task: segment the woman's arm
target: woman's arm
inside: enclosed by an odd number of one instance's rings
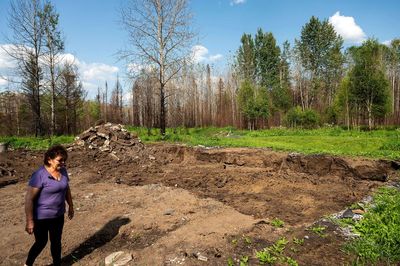
[[[26,227],[25,229],[28,234],[32,234],[33,232],[34,225],[33,214],[33,207],[35,198],[37,197],[41,189],[29,186],[28,186],[26,195],[25,196],[25,203],[26,223]]]
[[[68,209],[68,215],[69,219],[72,219],[74,215],[74,211],[72,197],[71,191],[69,185],[68,186],[66,194],[66,200],[68,204],[69,208]]]

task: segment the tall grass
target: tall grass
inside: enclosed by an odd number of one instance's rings
[[[206,128],[183,128],[167,129],[166,135],[163,138],[156,129],[151,129],[149,135],[147,129],[143,128],[128,127],[129,130],[139,135],[144,142],[155,142],[163,140],[168,142],[183,143],[190,145],[218,146],[223,147],[246,147],[269,148],[276,150],[300,152],[307,154],[316,154],[321,153],[345,156],[360,156],[373,158],[392,159],[400,159],[400,129],[386,130],[382,129],[371,131],[347,130],[337,127],[314,129],[313,130],[277,128],[266,130],[249,131],[247,130],[237,130],[231,127],[221,128],[208,127]]]

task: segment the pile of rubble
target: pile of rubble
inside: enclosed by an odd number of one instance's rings
[[[118,124],[107,123],[92,127],[85,131],[75,138],[74,143],[71,148],[73,149],[78,147],[81,148],[85,148],[93,150],[98,150],[102,152],[117,153],[134,150],[139,151],[145,148],[141,141],[138,137],[133,135],[125,129],[122,125]]]

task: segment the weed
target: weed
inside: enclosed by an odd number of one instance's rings
[[[282,254],[288,242],[285,237],[278,239],[271,247],[270,250],[275,254]]]
[[[310,229],[310,230],[319,236],[323,238],[327,236],[323,233],[326,229],[326,227],[322,226],[315,226]]]
[[[234,266],[234,262],[232,258],[230,258],[232,257],[228,258],[227,263],[228,266]]]
[[[283,253],[288,242],[284,237],[279,239],[271,246],[263,249],[263,250],[256,252],[256,256],[259,260],[260,264],[266,264],[264,263],[273,264],[278,261],[283,262],[285,261],[285,256],[284,258]]]
[[[242,256],[240,260],[240,266],[247,266],[248,265],[249,257],[247,256]]]
[[[285,225],[284,221],[281,220],[277,218],[276,218],[272,220],[271,225],[277,228],[281,228],[284,227],[284,223]]]
[[[243,236],[243,240],[246,245],[251,245],[252,243],[252,242],[251,238],[247,236]]]
[[[268,249],[266,248],[263,249],[263,250],[256,252],[256,258],[258,258],[261,265],[262,264],[266,264],[266,263],[270,264],[274,264],[277,260],[278,258],[270,253]]]
[[[293,243],[297,245],[303,245],[304,243],[304,239],[299,239],[295,237],[293,239]]]
[[[233,246],[236,246],[238,244],[238,240],[237,239],[233,239],[231,242]]]
[[[294,247],[291,247],[290,249],[292,252],[297,253],[299,250]]]
[[[285,259],[288,265],[293,266],[298,266],[298,265],[297,261],[289,257],[286,257]]]

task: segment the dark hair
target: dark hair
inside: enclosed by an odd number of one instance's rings
[[[48,160],[54,159],[58,156],[61,156],[64,161],[66,161],[68,157],[67,150],[61,145],[54,145],[47,150],[44,155],[44,164],[47,166],[49,166]]]

